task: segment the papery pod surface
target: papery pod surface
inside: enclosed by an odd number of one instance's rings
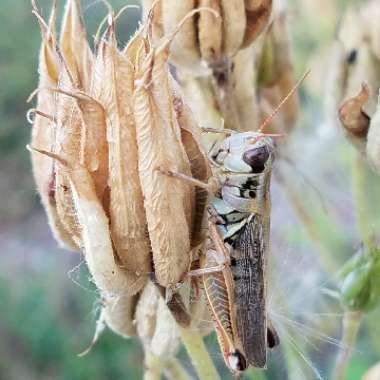
[[[190,164],[181,140],[181,132],[175,116],[173,104],[173,90],[170,83],[170,76],[168,66],[168,41],[165,40],[155,48],[151,44],[145,36],[139,49],[136,66],[135,87],[133,97],[139,160],[139,171],[148,225],[149,234],[152,247],[155,275],[158,283],[164,287],[179,282],[189,269],[190,259],[190,237],[192,226],[194,202],[194,188],[187,183],[170,178],[161,173],[160,170],[172,171],[191,175]]]

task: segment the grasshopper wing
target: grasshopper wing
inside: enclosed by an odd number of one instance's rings
[[[236,310],[236,318],[237,328],[241,342],[248,364],[260,368],[264,368],[266,364],[267,330],[266,313],[266,297],[265,274],[266,260],[265,256],[266,246],[265,231],[269,231],[265,226],[269,221],[258,215],[254,215],[238,234],[233,244],[231,267],[233,273],[235,286],[234,291]]]

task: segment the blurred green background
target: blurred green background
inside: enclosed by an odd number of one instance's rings
[[[88,380],[142,379],[143,351],[136,339],[125,340],[106,330],[91,352],[84,359],[76,356],[91,343],[98,313],[96,292],[89,281],[87,272],[80,255],[60,250],[51,235],[33,183],[29,158],[25,145],[29,142],[30,128],[25,116],[30,106],[25,101],[37,85],[37,61],[40,39],[38,26],[31,12],[31,6],[28,0],[2,0],[0,8],[0,126],[0,239],[1,255],[0,278],[0,380]],[[319,78],[318,62],[328,58],[328,47],[333,38],[336,26],[344,9],[350,1],[308,0],[291,0],[289,6],[289,15],[293,38],[297,72],[302,73],[308,67],[316,68],[303,92],[302,114],[294,145],[304,141],[305,146],[312,146],[310,139],[317,138],[317,127],[323,124],[323,82]],[[332,224],[321,210],[318,202],[313,203],[311,213],[337,255],[337,262],[341,263],[352,254],[354,245],[358,243],[349,204],[349,192],[331,195],[340,199]],[[380,337],[377,322],[379,314],[373,313],[368,319],[368,327],[360,336],[359,349],[354,354],[346,380],[358,380],[365,370],[379,358],[380,348],[376,336]],[[327,171],[334,173],[336,182],[342,191],[349,180],[349,168],[352,151],[346,142],[334,140],[320,165],[320,178]],[[284,225],[281,233],[286,239],[286,251],[309,251],[308,237],[296,226]],[[87,0],[82,3],[91,41],[98,24],[107,12],[104,4]],[[118,36],[122,45],[136,28],[140,14],[139,10],[131,9],[118,21]],[[269,370],[268,380],[286,378],[280,355],[275,355]],[[331,364],[335,350],[328,349],[322,356],[315,355],[316,365],[323,370]],[[48,15],[50,2],[39,0],[44,16]],[[212,355],[223,369],[222,358],[215,347]],[[126,0],[111,0],[111,4],[117,9],[126,4]],[[321,183],[321,191],[333,192]],[[61,11],[64,1],[58,1]],[[209,341],[212,346],[215,339],[211,337]],[[303,170],[308,170],[305,162]]]

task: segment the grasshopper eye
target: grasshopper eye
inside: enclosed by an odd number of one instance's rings
[[[242,157],[243,161],[251,167],[253,172],[255,173],[259,173],[263,171],[265,167],[265,164],[268,159],[270,154],[269,153],[268,149],[264,146],[259,146],[261,147],[251,149],[245,152]]]

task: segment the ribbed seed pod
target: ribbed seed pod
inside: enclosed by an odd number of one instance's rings
[[[42,44],[39,59],[39,90],[37,104],[37,110],[41,111],[45,114],[53,117],[52,119],[36,114],[33,126],[31,140],[33,146],[39,149],[51,151],[55,140],[55,123],[53,115],[55,115],[56,107],[55,94],[45,88],[57,87],[61,62],[56,51],[55,40],[56,18],[56,4],[54,1],[48,25],[46,25],[39,14],[35,4],[34,5],[34,12],[40,24],[42,37]],[[62,246],[76,251],[78,248],[72,237],[63,225],[57,212],[56,205],[56,185],[54,160],[38,153],[32,152],[33,173],[36,181],[43,205],[47,213],[50,226],[55,237]]]
[[[223,21],[223,51],[226,56],[232,56],[239,50],[243,43],[246,27],[246,21],[245,6],[244,1],[240,0],[221,0],[222,13]]]
[[[79,0],[67,0],[65,14],[63,20],[62,29],[60,39],[60,50],[66,61],[67,68],[75,82],[76,86],[82,89],[89,89],[91,70],[93,59],[92,53],[87,41],[87,36],[83,21]]]
[[[190,262],[190,232],[192,228],[192,215],[194,203],[194,188],[183,181],[177,181],[162,174],[159,170],[170,170],[191,175],[190,164],[181,141],[181,132],[175,117],[173,102],[173,91],[168,66],[168,44],[166,40],[156,48],[150,46],[149,41],[144,38],[138,53],[136,64],[135,86],[133,96],[134,105],[133,110],[136,123],[136,133],[138,146],[139,168],[140,179],[144,197],[144,201],[152,250],[156,278],[159,284],[165,287],[175,284],[180,281],[189,268]]]
[[[131,95],[133,91],[134,69],[128,54],[119,52],[117,48],[114,32],[114,24],[109,27],[108,38],[100,43],[98,50],[97,61],[99,61],[99,80],[103,84],[99,91],[99,99],[104,105],[107,117],[107,137],[109,152],[109,173],[110,199],[109,209],[111,234],[119,264],[136,274],[136,291],[143,286],[151,269],[151,261],[150,244],[146,229],[146,218],[144,210],[143,197],[138,172],[138,157],[135,124],[131,100]]]
[[[198,27],[198,35],[199,47],[202,59],[206,60],[208,62],[219,62],[222,56],[222,46],[223,36],[222,29],[222,17],[216,18],[215,15],[209,12],[202,12],[199,14]],[[214,10],[217,14],[221,15],[221,5],[219,0],[199,0],[199,7],[206,7]]]
[[[67,0],[66,7],[61,33],[59,47],[61,54],[62,64],[64,67],[60,74],[57,88],[62,90],[76,88],[82,89],[88,92],[90,82],[92,55],[87,41],[86,34],[81,17],[79,5],[75,0]],[[57,93],[57,111],[56,118],[57,122],[56,131],[56,139],[54,148],[54,152],[64,159],[70,158],[72,160],[83,161],[83,144],[83,130],[81,113],[75,98],[62,93]],[[73,196],[70,181],[60,167],[57,167],[56,176],[56,198],[58,215],[67,231],[72,235],[73,239],[78,247],[83,247],[80,230],[73,201]]]

